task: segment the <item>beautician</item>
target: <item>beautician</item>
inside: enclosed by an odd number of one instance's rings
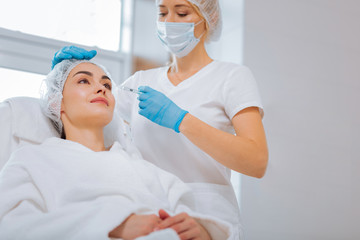
[[[240,237],[242,231],[237,203],[230,179],[231,170],[260,179],[265,173],[268,160],[267,144],[262,122],[263,111],[257,85],[250,70],[245,66],[213,60],[208,54],[205,48],[205,42],[219,40],[222,26],[221,15],[218,0],[156,0],[158,12],[157,27],[158,37],[173,57],[173,62],[169,66],[137,72],[124,82],[123,86],[139,90],[139,94],[120,90],[118,106],[125,120],[130,124],[133,140],[145,159],[167,171],[176,175],[194,189],[198,197],[200,211],[210,213],[233,223]],[[66,47],[55,54],[53,65],[66,58],[91,58],[94,54],[93,50],[89,52],[75,47]],[[178,220],[173,217],[163,222],[163,228],[168,227]]]

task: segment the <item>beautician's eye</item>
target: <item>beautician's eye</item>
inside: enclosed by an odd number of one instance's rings
[[[181,17],[185,17],[189,14],[185,13],[179,13],[177,14]]]
[[[78,83],[83,84],[89,84],[89,81],[86,79],[82,79],[78,81]]]
[[[159,14],[157,14],[161,17],[163,17],[167,14],[165,13],[159,12]]]

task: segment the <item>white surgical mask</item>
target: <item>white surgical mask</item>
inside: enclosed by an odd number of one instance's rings
[[[185,56],[191,52],[199,42],[202,35],[198,39],[194,35],[194,30],[195,26],[202,22],[204,20],[200,20],[198,23],[194,24],[195,23],[179,22],[163,22],[157,21],[157,33],[159,38],[163,44],[167,49],[169,51],[175,55],[180,58]]]

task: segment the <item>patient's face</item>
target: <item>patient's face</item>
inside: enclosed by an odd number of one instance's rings
[[[79,63],[69,74],[64,86],[63,93],[63,98],[61,106],[61,119],[65,125],[70,123],[75,126],[83,128],[86,127],[104,127],[112,120],[115,103],[114,97],[111,91],[112,85],[111,81],[109,78],[101,68],[91,63]]]

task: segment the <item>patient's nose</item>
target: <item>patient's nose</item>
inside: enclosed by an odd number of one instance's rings
[[[105,89],[100,89],[96,92],[99,93],[103,92],[101,93],[105,94]]]
[[[102,84],[101,84],[97,86],[98,88],[97,93],[99,93],[103,92],[104,95],[106,92],[106,87]]]

